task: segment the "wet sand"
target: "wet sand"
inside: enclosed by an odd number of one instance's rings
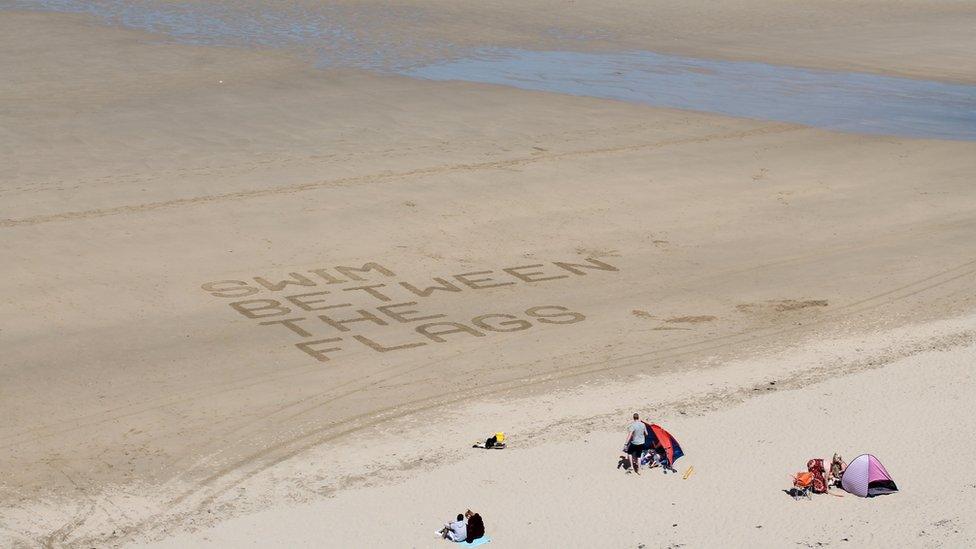
[[[722,369],[724,362],[783,350],[794,343],[954,317],[973,310],[974,143],[839,134],[785,123],[741,119],[469,83],[424,81],[347,69],[321,70],[287,52],[174,43],[157,35],[111,27],[77,15],[1,12],[0,39],[2,116],[0,198],[0,343],[0,408],[0,539],[14,544],[100,546],[155,539],[307,495],[308,489],[284,473],[267,493],[251,494],[241,487],[313,452],[325,452],[323,482],[338,487],[357,474],[328,449],[348,440],[377,442],[410,434],[383,431],[391,417],[414,423],[464,402],[524,402],[567,387]],[[912,73],[902,58],[874,70]],[[433,444],[428,459],[445,458]]]
[[[863,72],[970,83],[976,82],[976,61],[970,53],[976,46],[971,30],[976,13],[970,3],[960,0],[925,0],[906,2],[890,0],[819,0],[797,3],[744,0],[718,3],[699,0],[678,3],[662,0],[575,1],[568,5],[555,0],[505,1],[478,4],[460,3],[449,0],[408,0],[395,5],[374,0],[346,0],[326,3],[315,0],[292,0],[269,5],[253,0],[229,2],[172,2],[156,0],[135,3],[122,0],[8,0],[7,5],[24,9],[46,9],[91,15],[101,21],[169,35],[194,43],[285,48],[326,66],[397,67],[466,56],[473,50],[486,47],[605,52],[644,50],[664,54],[768,63],[809,68]]]

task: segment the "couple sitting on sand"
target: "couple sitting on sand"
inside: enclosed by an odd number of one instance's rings
[[[639,468],[642,463],[647,464],[649,468],[660,466],[666,471],[674,471],[660,444],[649,430],[647,423],[640,421],[639,414],[633,413],[633,422],[628,428],[627,444],[624,450],[630,457],[633,472],[639,475]]]
[[[457,542],[466,542],[470,543],[484,536],[485,532],[484,524],[482,519],[478,513],[474,513],[469,509],[463,514],[458,514],[456,520],[445,525],[438,533],[442,538]]]

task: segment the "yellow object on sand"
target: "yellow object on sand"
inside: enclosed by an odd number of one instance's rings
[[[682,479],[687,479],[693,474],[694,470],[694,466],[689,466],[684,473]]]
[[[505,437],[504,432],[496,432],[495,435],[497,444],[498,443],[502,443],[505,441]]]

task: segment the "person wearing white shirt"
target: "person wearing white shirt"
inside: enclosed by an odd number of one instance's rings
[[[646,441],[647,429],[644,423],[639,420],[639,413],[633,413],[633,422],[628,428],[628,435],[626,449],[627,454],[629,454],[634,472],[639,475],[639,463],[641,455],[645,447]]]

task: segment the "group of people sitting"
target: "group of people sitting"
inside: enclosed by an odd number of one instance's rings
[[[480,515],[468,509],[464,514],[458,514],[455,521],[447,523],[438,533],[442,538],[457,542],[466,542],[470,543],[485,536],[485,529],[483,521]]]
[[[829,470],[824,470],[823,459],[818,458],[809,460],[807,464],[807,471],[794,475],[794,487],[789,493],[795,498],[806,495],[810,492],[817,494],[827,493],[831,487],[842,488],[842,478],[847,466],[841,455],[834,453]]]
[[[633,423],[629,425],[627,441],[624,451],[630,456],[632,470],[639,475],[640,465],[646,465],[650,468],[661,466],[665,472],[676,472],[669,461],[663,447],[653,434],[649,431],[648,426],[645,422],[641,421],[638,413],[633,413]],[[621,462],[626,463],[623,457]]]

